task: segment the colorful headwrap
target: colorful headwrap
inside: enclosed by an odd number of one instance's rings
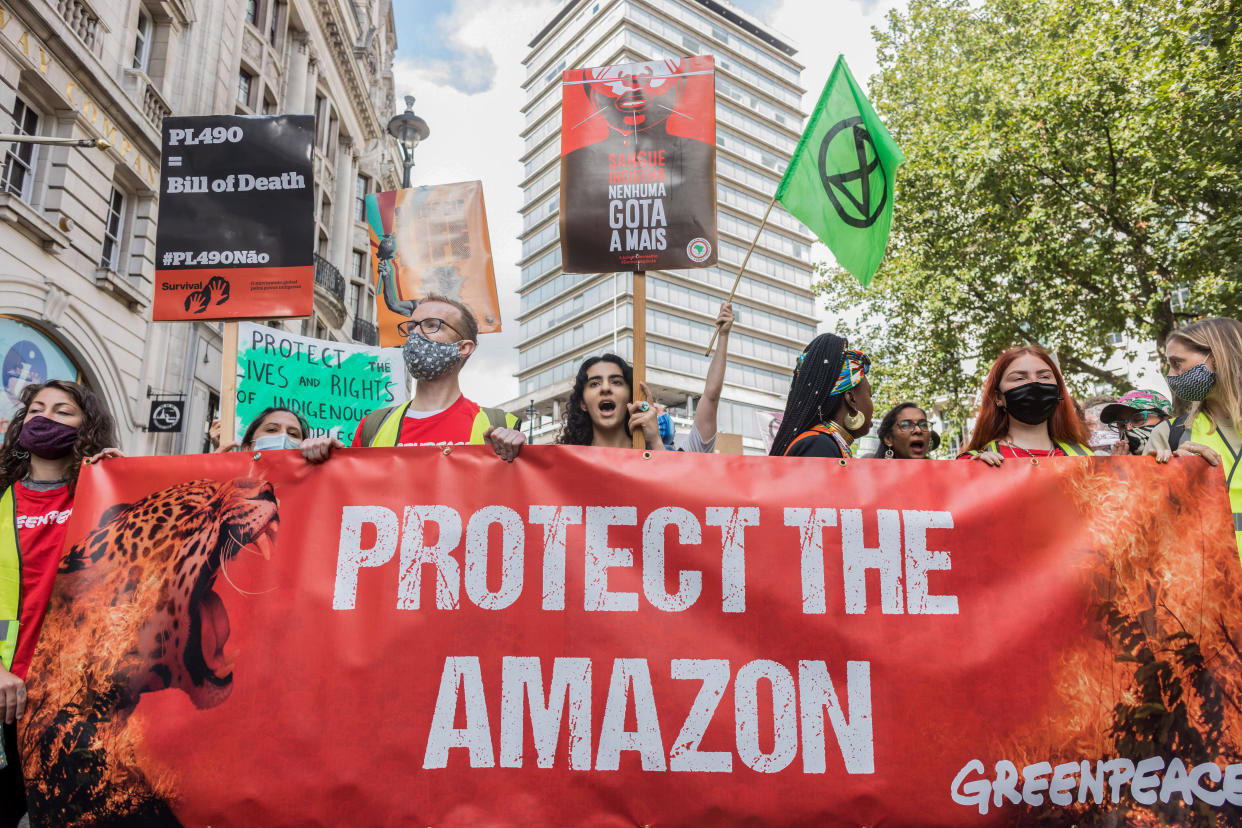
[[[1117,402],[1132,409],[1158,411],[1167,417],[1172,415],[1172,410],[1170,402],[1167,398],[1157,392],[1148,390],[1137,390],[1128,393],[1119,398]]]
[[[848,349],[844,351],[841,372],[831,392],[833,396],[841,394],[858,385],[869,372],[871,362],[869,357],[860,351]]]

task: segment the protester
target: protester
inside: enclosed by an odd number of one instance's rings
[[[558,444],[602,447],[631,448],[633,430],[642,430],[648,450],[664,450],[665,446],[659,433],[658,412],[654,399],[645,383],[639,385],[645,400],[632,403],[633,369],[623,358],[613,354],[586,358],[579,368],[566,406],[562,428],[557,440]]]
[[[716,346],[709,364],[703,393],[698,400],[693,424],[684,444],[685,451],[711,453],[714,449],[717,432],[718,409],[725,377],[729,335],[735,320],[732,304],[727,302],[719,308],[716,324],[719,331]]]
[[[621,357],[610,354],[585,359],[575,377],[575,383],[566,407],[562,428],[556,442],[560,444],[623,447],[632,447],[633,428],[642,428],[648,449],[676,450],[673,424],[664,407],[655,401],[645,384],[639,384],[645,400],[632,403],[633,367]],[[732,306],[726,302],[721,305],[716,321],[719,331],[717,344],[708,368],[704,390],[698,402],[693,423],[681,450],[689,452],[712,453],[717,433],[717,416],[726,367],[728,338],[734,321]],[[655,412],[655,434],[647,425],[649,409]],[[625,404],[628,417],[621,415],[620,402]]]
[[[995,467],[1001,466],[1005,458],[1031,459],[1058,456],[1089,456],[1094,454],[1087,445],[1089,434],[1083,419],[1077,413],[1073,399],[1056,364],[1045,350],[1037,346],[1023,346],[1009,349],[999,356],[985,379],[980,410],[967,449],[958,459],[970,458]]]
[[[309,426],[302,416],[291,409],[280,406],[272,406],[267,408],[251,421],[240,442],[230,441],[216,448],[215,453],[224,453],[239,449],[243,451],[299,448],[309,431]],[[214,420],[211,425],[209,432],[215,445],[219,442],[219,420]]]
[[[877,435],[882,447],[869,456],[884,459],[926,459],[929,452],[936,449],[940,442],[939,436],[932,430],[925,411],[912,402],[907,402],[896,405],[886,413],[878,428]]]
[[[1213,466],[1222,465],[1231,503],[1235,536],[1242,556],[1242,474],[1237,473],[1242,457],[1242,442],[1238,431],[1242,418],[1242,322],[1230,318],[1214,317],[1200,320],[1169,334],[1165,350],[1170,371],[1166,378],[1173,395],[1191,403],[1188,413],[1171,421],[1167,420],[1152,428],[1146,453],[1155,455],[1158,462],[1165,463],[1174,456],[1200,456]]]
[[[776,456],[852,457],[854,440],[868,433],[872,424],[873,404],[868,378],[870,359],[860,351],[848,349],[848,341],[834,334],[821,334],[810,342],[799,357],[789,391],[780,429],[774,439],[770,454]]]
[[[1112,453],[1118,454],[1143,454],[1146,450],[1148,439],[1154,427],[1171,416],[1171,405],[1169,400],[1157,392],[1149,390],[1135,390],[1124,395],[1115,402],[1104,407],[1100,414],[1100,421],[1119,435],[1120,440]]]
[[[1095,452],[1103,454],[1110,453],[1116,453],[1116,447],[1120,442],[1115,431],[1107,427],[1101,417],[1102,411],[1109,405],[1116,403],[1117,398],[1109,395],[1096,395],[1083,400],[1079,407],[1089,435],[1088,446]]]
[[[20,408],[9,425],[0,453],[0,580],[0,619],[4,620],[0,646],[0,719],[3,723],[3,750],[9,766],[0,771],[0,827],[16,826],[25,811],[24,783],[16,747],[16,721],[24,712],[26,701],[25,681],[50,599],[64,544],[67,521],[71,514],[80,466],[107,457],[123,456],[117,448],[113,419],[95,393],[75,382],[53,380],[21,389]]]
[[[490,444],[498,456],[511,463],[527,439],[518,427],[519,417],[493,408],[483,408],[463,395],[459,383],[460,371],[477,346],[478,326],[473,313],[460,301],[438,294],[431,294],[420,302],[399,329],[407,339],[403,352],[407,369],[416,382],[414,398],[406,403],[372,411],[358,425],[352,445],[365,446]],[[330,437],[317,437],[302,441],[301,450],[307,460],[317,463],[327,459],[333,449],[342,447],[340,441]]]

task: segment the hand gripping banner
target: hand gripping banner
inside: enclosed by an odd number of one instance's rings
[[[485,447],[345,449],[319,467],[290,452],[111,460],[83,470],[66,554],[34,664],[20,737],[35,824],[62,825],[786,825],[1237,824],[1241,802],[1242,585],[1220,471],[1187,460],[1160,467],[1147,458],[1077,458],[992,469],[973,464],[726,457],[535,446],[507,465]]]

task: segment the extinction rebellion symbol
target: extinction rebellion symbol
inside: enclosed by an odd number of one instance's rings
[[[696,237],[689,242],[686,249],[687,255],[693,262],[700,263],[707,260],[711,254],[711,244],[707,239],[700,237]]]
[[[853,117],[838,122],[827,133],[821,143],[818,158],[820,175],[824,189],[841,219],[851,226],[861,228],[870,227],[881,216],[887,199],[887,182],[873,140],[859,117]],[[834,140],[842,133],[852,138],[854,152],[857,158],[857,167],[851,171],[829,175],[826,170],[828,152]],[[873,181],[878,181],[879,188],[878,197],[873,207]],[[858,181],[860,197],[847,185]],[[842,203],[841,195],[848,201],[848,205]]]

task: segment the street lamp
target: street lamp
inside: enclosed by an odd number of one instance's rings
[[[403,188],[411,187],[411,177],[410,172],[413,165],[413,153],[418,144],[429,136],[429,127],[425,121],[413,113],[413,106],[416,99],[408,94],[404,98],[406,105],[406,111],[396,115],[387,123],[387,130],[398,142],[401,148],[404,172],[403,179]]]

